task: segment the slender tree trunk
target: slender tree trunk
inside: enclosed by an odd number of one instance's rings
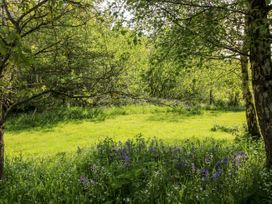
[[[2,180],[4,175],[4,131],[3,124],[4,123],[0,122],[0,180]]]
[[[210,91],[209,96],[210,94],[209,99],[209,103],[210,105],[214,104],[214,101],[213,90],[214,89],[210,88]]]
[[[264,139],[267,159],[267,163],[268,167],[272,168],[272,73],[271,50],[270,35],[268,19],[268,12],[266,2],[266,0],[248,0],[250,10],[249,17],[249,26],[250,48],[250,60],[252,72],[252,80],[255,102],[256,110],[259,122],[261,133]]]
[[[242,74],[242,90],[243,98],[245,102],[246,113],[246,117],[248,132],[253,139],[259,139],[260,137],[260,133],[258,125],[257,117],[256,115],[254,102],[253,97],[253,95],[250,89],[249,79],[248,62],[248,58],[245,56],[241,56],[241,61],[240,59]]]

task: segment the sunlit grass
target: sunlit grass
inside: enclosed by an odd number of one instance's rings
[[[83,120],[60,122],[51,127],[41,128],[26,129],[15,131],[7,131],[6,136],[6,149],[8,155],[27,154],[52,154],[62,152],[69,152],[74,151],[78,148],[95,145],[106,137],[110,137],[114,139],[123,141],[136,135],[141,134],[145,137],[155,137],[162,139],[168,143],[177,143],[181,142],[185,139],[195,138],[202,139],[207,138],[222,139],[230,141],[234,140],[234,135],[226,132],[210,130],[216,125],[219,125],[231,127],[236,126],[242,127],[245,120],[244,112],[203,111],[203,114],[191,115],[173,112],[169,112],[169,107],[147,106],[128,106],[130,107],[109,108],[105,110],[105,113],[112,116],[100,121],[92,121],[87,119]]]

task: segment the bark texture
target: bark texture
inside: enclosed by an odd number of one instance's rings
[[[213,90],[211,87],[209,95],[209,104],[212,105],[214,104],[214,99]]]
[[[245,102],[246,113],[246,117],[248,132],[252,138],[253,139],[258,139],[261,137],[258,124],[255,108],[254,102],[253,95],[250,89],[249,77],[248,62],[248,57],[246,56],[241,56],[241,60],[242,80],[242,88],[243,98]]]
[[[259,122],[261,133],[264,139],[267,159],[267,163],[268,167],[272,168],[272,79],[271,46],[270,33],[269,29],[268,16],[268,11],[266,3],[266,0],[248,0],[249,6],[249,24],[250,50],[250,60],[252,72],[252,80],[255,102],[256,110]]]
[[[4,176],[4,130],[3,125],[0,121],[0,180],[2,180]]]

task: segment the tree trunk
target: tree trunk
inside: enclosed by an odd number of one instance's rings
[[[4,175],[4,131],[3,124],[4,123],[0,122],[0,180],[2,180]]]
[[[248,132],[252,139],[258,139],[261,137],[258,124],[253,97],[253,95],[250,89],[249,79],[248,64],[248,58],[245,56],[241,56],[240,60],[242,73],[242,90],[243,98],[245,102],[246,113],[246,117]]]
[[[214,98],[213,94],[213,90],[211,87],[210,91],[209,96],[210,94],[209,99],[209,104],[212,105],[214,104]]]
[[[255,102],[256,110],[259,122],[261,133],[264,139],[267,159],[267,163],[268,167],[272,168],[272,73],[271,50],[270,35],[268,19],[268,12],[266,2],[266,0],[248,0],[250,13],[248,25],[249,25],[250,49],[250,60],[252,72],[252,80]]]

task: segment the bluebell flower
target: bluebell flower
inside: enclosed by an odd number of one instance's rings
[[[202,179],[204,180],[208,179],[209,175],[209,170],[207,169],[202,169],[200,173],[201,173]]]
[[[218,160],[215,165],[215,168],[218,169],[219,168],[221,164],[221,160]]]
[[[218,179],[223,173],[223,169],[219,169],[219,170],[213,173],[212,178],[214,179]]]
[[[125,155],[124,158],[126,163],[129,163],[129,159],[130,160],[128,155]]]
[[[80,182],[81,183],[85,183],[87,180],[88,179],[84,176],[80,176],[80,180],[79,178]]]
[[[226,156],[222,161],[223,164],[226,165],[228,164],[228,158]]]
[[[126,164],[129,164],[130,159],[126,149],[124,147],[122,150],[122,155]]]
[[[245,152],[244,151],[241,151],[237,153],[241,155],[241,156],[245,156]]]

